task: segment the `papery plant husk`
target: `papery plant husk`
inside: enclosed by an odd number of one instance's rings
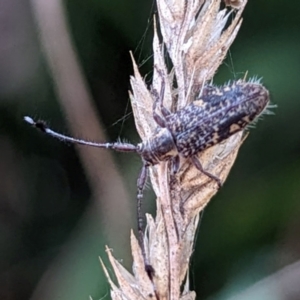
[[[153,118],[154,91],[159,94],[163,83],[165,87],[163,101],[164,105],[172,111],[180,110],[198,97],[206,81],[211,80],[225,57],[240,28],[242,21],[241,16],[247,1],[225,1],[226,6],[219,0],[157,0],[158,14],[158,22],[154,22],[153,53],[154,57],[152,86],[148,88],[132,56],[134,74],[130,79],[132,90],[129,95],[133,109],[136,127],[140,136],[143,141],[151,138],[157,126]],[[218,190],[218,183],[197,170],[190,161],[182,159],[175,183],[170,180],[170,162],[163,162],[150,168],[150,175],[152,186],[157,197],[156,202],[157,211],[155,218],[146,214],[147,228],[144,240],[144,244],[148,261],[155,271],[151,280],[145,270],[145,264],[143,255],[136,237],[131,232],[131,244],[133,260],[133,267],[132,274],[123,267],[112,255],[111,251],[107,247],[107,251],[117,282],[113,282],[107,270],[101,261],[111,287],[111,299],[156,299],[187,300],[196,298],[196,293],[190,290],[188,276],[190,258],[193,251],[195,235],[199,220],[199,215]],[[202,152],[197,155],[205,170],[219,178],[224,183],[235,160],[243,139],[243,133],[239,132],[226,140]],[[166,56],[173,62],[171,69],[166,66]],[[158,40],[158,23],[162,40]]]

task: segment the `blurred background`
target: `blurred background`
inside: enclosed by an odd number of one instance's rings
[[[139,157],[129,154],[118,154],[103,150],[77,148],[46,136],[31,128],[22,119],[24,115],[43,119],[55,130],[78,137],[101,141],[114,141],[120,137],[135,143],[139,141],[135,128],[128,96],[129,76],[133,73],[129,53],[133,52],[142,73],[151,82],[151,45],[153,18],[156,8],[153,0],[88,0],[84,1],[12,0],[0,0],[0,254],[0,300],[41,299],[109,299],[109,286],[99,263],[99,256],[107,263],[105,245],[113,248],[114,254],[127,268],[131,268],[129,245],[130,228],[136,228],[135,205],[136,181],[141,163]],[[263,82],[270,91],[272,103],[278,105],[273,116],[265,116],[247,138],[225,185],[209,205],[202,220],[191,265],[191,283],[197,294],[197,299],[300,299],[300,156],[300,83],[300,24],[299,19],[300,1],[250,0],[244,13],[244,22],[227,58],[214,79],[219,84],[242,77],[246,70],[250,76],[263,77]],[[155,212],[153,191],[147,188],[144,210]]]

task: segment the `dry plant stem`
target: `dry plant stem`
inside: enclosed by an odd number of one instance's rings
[[[229,8],[220,9],[221,1],[217,0],[186,1],[182,0],[157,0],[158,14],[163,43],[158,39],[156,22],[154,26],[153,51],[154,55],[153,83],[149,92],[132,56],[134,73],[131,79],[132,93],[129,91],[135,119],[136,127],[143,141],[151,138],[157,126],[154,122],[152,108],[155,97],[165,82],[164,104],[170,111],[175,111],[185,106],[196,98],[200,93],[205,82],[211,79],[222,62],[241,25],[241,15],[247,1],[231,1],[232,6],[239,9],[234,11]],[[134,276],[119,266],[108,248],[107,249],[119,286],[111,284],[113,299],[162,299],[182,300],[195,299],[196,295],[189,289],[188,272],[189,261],[193,250],[194,240],[199,218],[199,214],[217,191],[218,187],[215,181],[200,173],[189,160],[181,159],[178,172],[172,175],[172,166],[177,162],[163,162],[156,166],[150,168],[151,182],[157,198],[157,212],[155,220],[147,214],[147,229],[144,242],[147,258],[155,272],[152,282],[147,278],[140,249],[133,234],[131,238],[132,253],[134,262],[133,266]],[[219,178],[224,182],[233,164],[242,141],[242,133],[240,132],[221,143],[212,147],[197,156],[204,169]],[[173,69],[169,71],[165,64],[164,47],[173,63]],[[123,284],[126,279],[130,278],[130,284]],[[231,5],[228,0],[225,5]],[[176,89],[173,85],[176,80]]]
[[[165,83],[164,104],[169,110],[174,111],[182,108],[198,97],[205,82],[211,80],[216,71],[223,60],[241,25],[241,15],[247,1],[239,1],[239,9],[234,11],[229,8],[220,9],[221,1],[217,0],[193,0],[189,1],[179,0],[157,0],[159,23],[164,43],[159,42],[155,23],[153,45],[154,63],[152,88],[149,92],[133,58],[134,75],[131,79],[132,92],[130,95],[137,129],[143,141],[151,138],[156,127],[153,117],[152,108],[155,94],[159,93],[163,82]],[[195,293],[190,291],[187,273],[194,243],[195,234],[199,219],[199,214],[218,190],[217,183],[194,167],[190,160],[180,159],[178,172],[174,175],[172,171],[175,161],[163,162],[156,166],[150,168],[151,182],[157,198],[157,212],[155,221],[151,216],[147,215],[147,231],[144,242],[148,260],[154,269],[155,273],[152,282],[145,279],[145,271],[143,267],[141,252],[134,237],[130,238],[134,263],[134,276],[121,267],[112,256],[108,248],[109,257],[118,280],[119,286],[111,285],[113,299],[170,299],[174,300],[183,299],[195,299]],[[242,133],[240,132],[221,143],[212,147],[197,156],[205,170],[219,178],[224,182],[235,160],[239,148],[242,142]],[[173,70],[168,70],[165,63],[164,54],[164,46],[172,60]],[[131,284],[125,284],[126,278],[130,280]]]

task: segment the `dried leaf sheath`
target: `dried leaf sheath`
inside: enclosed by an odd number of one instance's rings
[[[181,294],[181,288],[186,278],[200,212],[205,207],[217,190],[217,183],[201,173],[187,160],[182,162],[175,181],[170,177],[170,163],[164,162],[150,168],[151,182],[157,198],[157,213],[155,219],[148,215],[147,219],[148,233],[145,237],[145,247],[151,264],[156,272],[152,283],[144,270],[143,258],[135,237],[131,234],[131,244],[134,263],[133,268],[134,276],[125,270],[112,256],[108,248],[109,258],[118,281],[118,286],[110,282],[112,299],[176,299],[195,299],[195,293],[189,290],[188,281]],[[165,106],[176,111],[185,106],[196,98],[205,82],[211,79],[224,58],[241,25],[241,14],[247,1],[240,5],[239,11],[233,12],[228,9],[220,10],[220,1],[201,1],[157,0],[159,21],[164,44],[173,63],[173,70],[167,70],[162,50],[163,45],[159,42],[155,27],[155,33],[153,41],[154,63],[152,90],[160,91],[162,83],[161,75],[166,85],[164,97]],[[152,93],[148,89],[133,59],[134,74],[131,78],[132,93],[130,95],[137,129],[142,140],[150,138],[157,126],[153,119],[152,107],[154,99]],[[241,144],[242,136],[241,132],[232,136],[224,142],[214,146],[198,155],[204,169],[217,176],[224,182],[231,168]],[[225,31],[224,26],[228,23],[229,15],[232,19],[230,24]],[[177,87],[173,87],[173,72],[175,77]]]

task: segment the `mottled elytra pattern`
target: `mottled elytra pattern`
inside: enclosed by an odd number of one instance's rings
[[[262,85],[254,82],[238,81],[220,88],[212,86],[205,87],[201,96],[191,104],[179,111],[166,117],[166,126],[170,132],[175,142],[178,153],[187,158],[200,152],[226,139],[235,133],[243,129],[253,121],[265,108],[269,101],[269,93]]]
[[[24,117],[25,121],[43,132],[61,140],[74,143],[125,152],[133,152],[138,153],[141,157],[143,162],[143,166],[137,181],[137,204],[139,239],[141,248],[144,256],[146,269],[151,278],[153,275],[153,271],[150,265],[148,264],[143,242],[143,220],[141,210],[144,186],[148,175],[148,167],[158,164],[162,161],[167,161],[172,159],[174,163],[173,170],[176,173],[178,166],[178,161],[183,158],[190,160],[198,170],[206,175],[217,183],[220,188],[222,183],[219,178],[204,170],[196,155],[200,152],[210,147],[219,143],[234,134],[244,129],[262,113],[269,103],[269,92],[257,81],[253,80],[247,81],[240,80],[220,87],[208,85],[204,87],[199,98],[184,108],[173,113],[163,106],[164,90],[164,83],[159,95],[156,91],[153,93],[155,98],[153,112],[153,117],[158,126],[156,130],[151,138],[136,145],[121,142],[111,143],[99,143],[91,142],[66,136],[56,132],[47,127],[43,121],[35,121],[29,117]]]

